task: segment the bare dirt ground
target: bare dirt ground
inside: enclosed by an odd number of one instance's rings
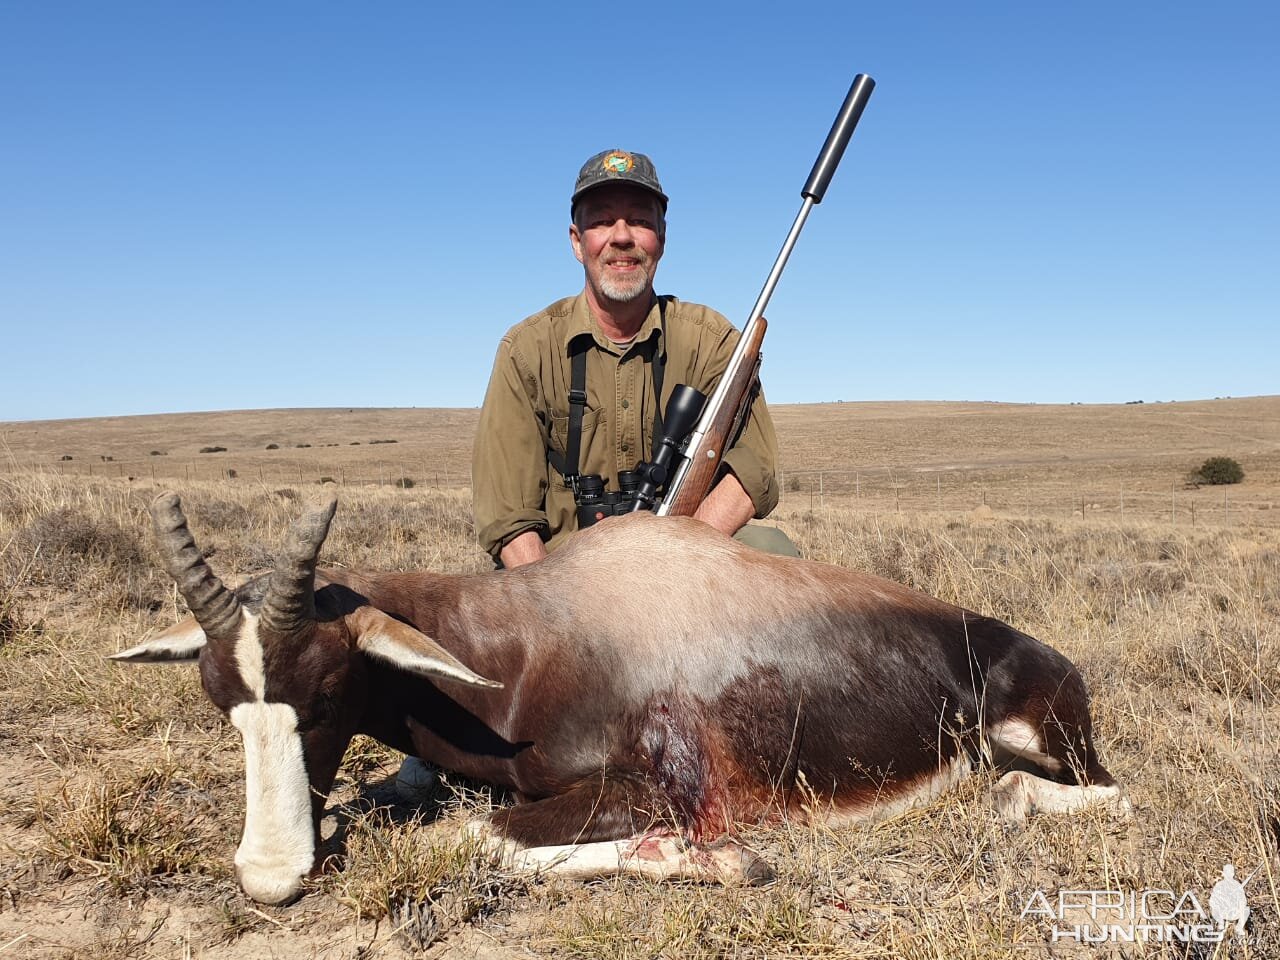
[[[0,425],[9,460],[0,473],[0,958],[301,957],[1076,957],[1280,958],[1280,782],[1276,775],[1280,672],[1280,398],[1114,407],[1028,407],[987,404],[845,404],[776,409],[788,488],[778,518],[809,556],[883,575],[1008,621],[1064,650],[1080,667],[1092,689],[1100,751],[1133,800],[1135,816],[1041,817],[1011,829],[991,817],[988,771],[922,809],[866,827],[797,826],[745,831],[779,873],[773,885],[745,890],[619,880],[583,885],[511,877],[450,827],[491,798],[459,783],[417,808],[396,801],[389,784],[400,758],[369,740],[352,745],[324,827],[332,865],[294,907],[260,908],[240,894],[230,868],[242,821],[241,752],[234,729],[205,701],[192,668],[113,665],[102,657],[175,620],[181,605],[153,556],[144,508],[161,487],[178,487],[213,566],[231,581],[265,565],[301,498],[325,474],[347,482],[325,561],[365,567],[481,571],[487,564],[473,543],[466,478],[475,411],[274,411]],[[1204,907],[1225,863],[1235,864],[1252,910],[1246,937],[1221,944],[1154,943],[1082,947],[1053,933],[1072,924],[1026,910],[1038,892],[1053,903],[1065,891],[1192,894]],[[1237,457],[1247,474],[1222,511],[1223,489],[1186,487],[1187,472],[1214,454]],[[1114,487],[1126,492],[1125,508],[1101,495]]]

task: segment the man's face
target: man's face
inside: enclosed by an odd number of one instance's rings
[[[660,202],[656,197],[645,190],[619,185],[598,188],[583,196],[579,202],[570,236],[575,256],[584,266],[588,285],[598,298],[619,303],[626,303],[651,295],[653,279],[664,248],[665,230]]]

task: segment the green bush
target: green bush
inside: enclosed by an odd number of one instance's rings
[[[1244,472],[1240,464],[1233,458],[1221,456],[1208,458],[1198,470],[1196,477],[1200,482],[1211,485],[1239,484],[1244,478]]]

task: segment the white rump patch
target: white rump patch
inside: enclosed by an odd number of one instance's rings
[[[245,753],[246,813],[243,837],[235,855],[235,866],[242,887],[251,898],[264,903],[280,903],[290,900],[300,891],[303,879],[313,866],[315,851],[309,784],[295,710],[285,703],[240,703],[229,712],[231,721],[243,737]]]

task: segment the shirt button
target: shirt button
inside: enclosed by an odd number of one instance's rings
[[[623,442],[621,445],[621,449],[624,453],[629,451],[630,447],[629,442]]]
[[[621,402],[621,407],[626,410],[629,406],[629,400],[624,398]]]

